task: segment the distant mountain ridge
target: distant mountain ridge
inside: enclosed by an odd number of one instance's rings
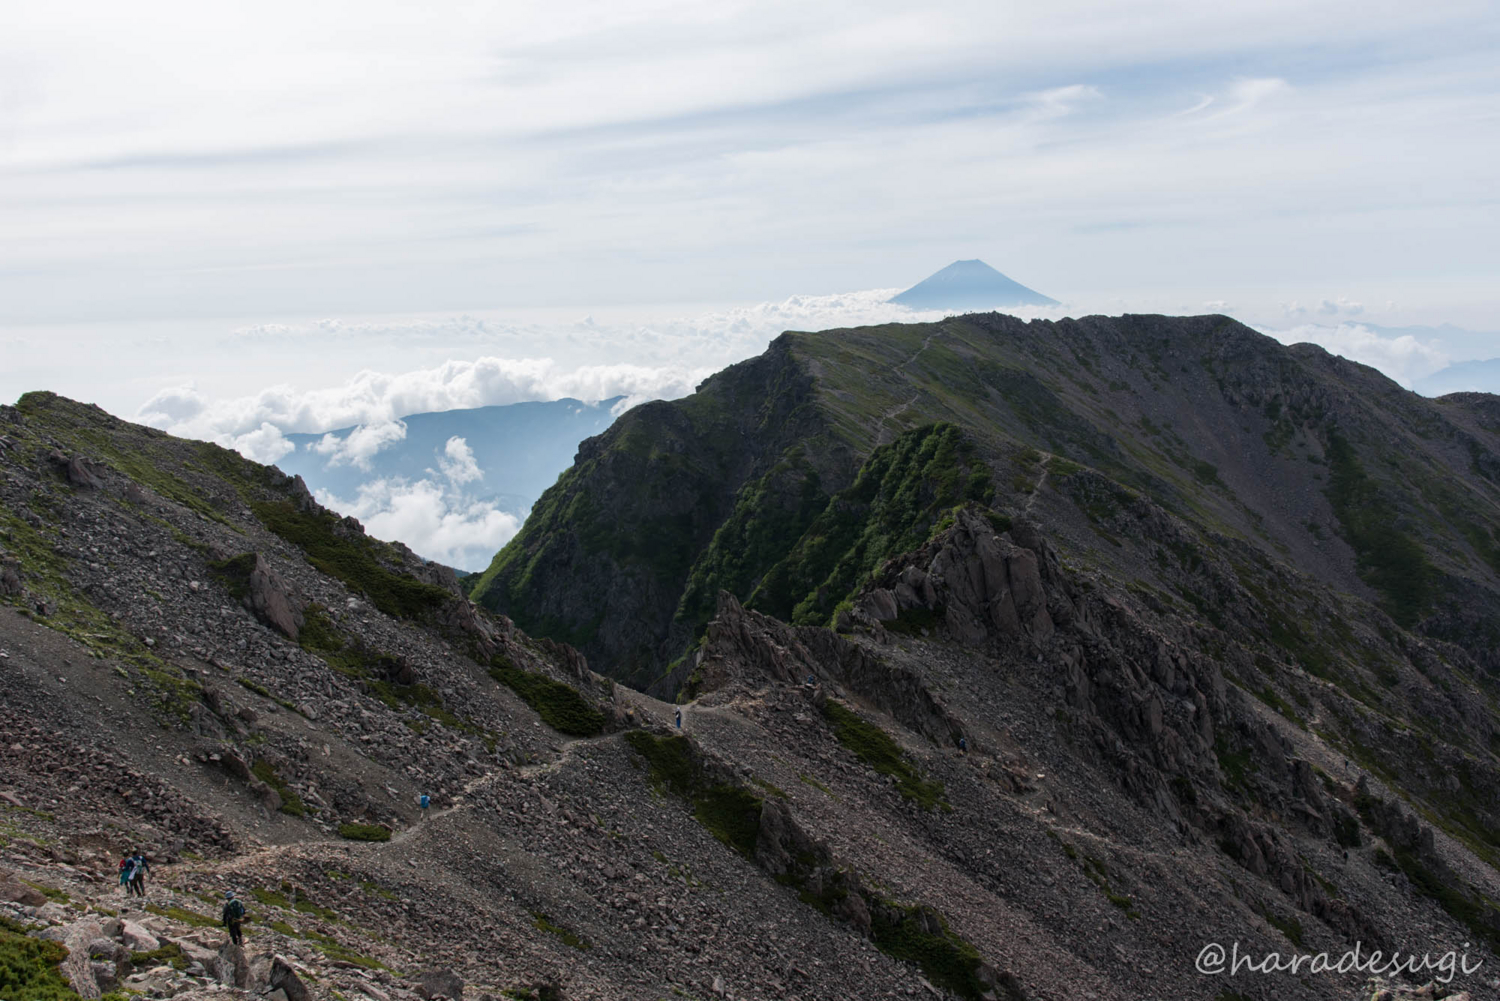
[[[1023,305],[1058,305],[1058,301],[1018,283],[979,260],[973,259],[954,262],[888,301],[921,310],[943,309],[961,311],[979,311]]]
[[[1414,382],[1413,389],[1424,396],[1435,397],[1460,392],[1500,393],[1500,358],[1457,362]]]

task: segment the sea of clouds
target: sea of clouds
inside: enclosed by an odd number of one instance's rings
[[[404,322],[322,320],[301,324],[256,324],[234,331],[234,339],[286,348],[335,342],[379,357],[382,344],[424,342],[457,356],[499,347],[511,353],[461,357],[406,371],[363,370],[337,385],[300,390],[281,383],[238,397],[208,398],[190,383],[162,388],[140,407],[136,419],[180,436],[214,441],[259,462],[275,463],[295,448],[285,435],[354,426],[353,433],[326,436],[307,447],[330,463],[373,472],[352,498],[314,491],[325,506],[360,519],[376,537],[401,540],[424,556],[465,569],[479,569],[518,529],[527,512],[503,510],[497,502],[483,499],[483,477],[464,438],[452,438],[421,479],[375,476],[380,451],[405,438],[404,415],[565,398],[593,401],[622,397],[617,413],[646,400],[681,398],[722,367],[758,354],[780,332],[939,318],[941,313],[922,312],[886,302],[897,288],[820,296],[798,295],[781,301],[613,323],[588,317],[563,323],[518,322],[468,316]]]
[[[327,436],[308,446],[330,465],[347,465],[372,473],[352,497],[314,490],[325,506],[360,519],[375,537],[401,540],[426,557],[465,569],[479,569],[517,532],[527,512],[484,499],[484,475],[463,437],[451,438],[420,479],[378,476],[378,453],[406,436],[401,418],[409,414],[568,398],[593,401],[622,397],[617,413],[646,400],[682,398],[714,371],[759,353],[781,332],[936,319],[943,313],[915,311],[888,302],[894,288],[820,296],[798,295],[781,301],[619,323],[599,322],[591,317],[565,322],[514,322],[469,316],[404,322],[322,320],[303,324],[257,324],[236,330],[234,338],[287,347],[334,341],[379,357],[381,344],[423,341],[457,356],[499,347],[515,354],[480,354],[404,371],[365,369],[339,384],[301,391],[283,383],[239,397],[207,398],[190,383],[163,388],[141,406],[136,419],[177,435],[214,441],[260,462],[275,463],[295,448],[285,435],[354,426],[354,432]],[[1351,318],[1347,303],[1322,323],[1302,321],[1286,329],[1262,328],[1283,343],[1309,342],[1375,367],[1406,386],[1449,363],[1443,352],[1411,335],[1391,336]],[[1027,317],[1062,317],[1065,306],[1015,311]]]

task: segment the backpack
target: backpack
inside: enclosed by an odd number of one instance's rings
[[[237,899],[232,899],[226,903],[223,909],[223,919],[226,923],[241,920],[245,914],[245,909],[243,903]]]

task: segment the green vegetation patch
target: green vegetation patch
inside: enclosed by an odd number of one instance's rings
[[[586,951],[592,948],[591,943],[585,938],[562,926],[555,923],[544,913],[532,911],[533,926],[539,930],[558,937],[567,946],[582,951]]]
[[[1296,947],[1301,948],[1304,946],[1302,925],[1297,918],[1281,918],[1268,909],[1262,911],[1262,915],[1272,926],[1276,928]]]
[[[139,971],[165,965],[180,971],[187,969],[188,960],[177,943],[167,943],[154,950],[130,953],[129,963]]]
[[[217,920],[187,909],[174,905],[146,904],[145,909],[150,912],[177,922],[195,927],[217,927],[221,923]]]
[[[68,950],[60,944],[26,936],[24,926],[0,914],[0,997],[20,1001],[80,1001],[59,969],[59,964],[67,958]]]
[[[256,759],[251,770],[255,776],[277,791],[281,799],[280,812],[297,817],[305,816],[306,808],[299,796],[284,780],[270,763],[264,759]]]
[[[980,999],[991,989],[979,978],[979,971],[984,964],[982,956],[972,945],[951,931],[945,919],[935,911],[925,906],[902,907],[887,901],[871,908],[872,925],[871,936],[877,947],[892,957],[918,966],[934,985],[949,990],[965,999]]]
[[[544,675],[519,668],[504,657],[495,657],[489,673],[493,679],[511,689],[536,712],[547,725],[562,733],[582,737],[594,736],[603,732],[607,722],[605,714],[591,704],[574,688]]]
[[[302,890],[283,880],[278,890],[269,890],[258,887],[252,887],[250,893],[259,903],[314,916],[330,921],[339,921],[339,915],[332,909],[318,904]]]
[[[364,594],[377,609],[391,616],[408,619],[424,619],[454,597],[448,591],[387,568],[379,558],[380,544],[343,526],[342,520],[328,512],[307,513],[287,501],[254,502],[250,508],[265,527],[287,541],[302,548],[310,565],[342,581],[352,589]]]
[[[383,825],[356,823],[346,823],[339,826],[338,832],[341,837],[350,840],[373,842],[387,842],[391,839],[392,833],[390,828]]]
[[[956,425],[939,423],[907,431],[890,444],[876,449],[862,466],[852,486],[834,496],[785,557],[770,568],[748,600],[752,607],[795,624],[826,624],[837,608],[885,559],[916,549],[929,539],[933,526],[950,510],[968,501],[988,503],[994,492],[991,469],[977,457],[974,445]]]
[[[249,552],[221,560],[208,562],[210,576],[223,585],[232,597],[238,600],[248,596],[250,589],[250,580],[257,563],[257,553]]]
[[[1382,597],[1385,609],[1402,627],[1411,627],[1433,599],[1433,570],[1421,545],[1399,527],[1400,518],[1362,466],[1351,444],[1335,431],[1329,436],[1327,455],[1331,476],[1326,496],[1344,529],[1344,536],[1354,550],[1361,575]]]
[[[918,770],[906,757],[895,740],[879,727],[866,721],[851,710],[832,700],[827,700],[823,710],[833,729],[835,737],[861,760],[880,774],[891,776],[895,781],[897,790],[905,797],[926,810],[937,808],[952,810],[946,799],[942,782],[924,780]]]
[[[766,475],[741,487],[733,509],[692,568],[674,619],[693,625],[695,635],[700,635],[716,608],[718,591],[725,590],[743,600],[748,598],[768,570],[781,560],[828,504],[829,495],[822,489],[818,474],[807,465],[802,445],[794,446]]]

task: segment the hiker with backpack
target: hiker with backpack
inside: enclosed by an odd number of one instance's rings
[[[129,884],[131,890],[135,895],[144,897],[146,893],[144,882],[145,875],[150,866],[143,854],[138,852],[131,859],[131,872]]]
[[[127,855],[120,860],[119,867],[119,884],[127,895],[132,895],[131,880],[133,872],[132,856]]]
[[[233,890],[228,890],[225,895],[226,901],[221,913],[222,922],[228,930],[231,943],[237,946],[242,945],[242,938],[241,925],[246,913],[244,905],[237,897]]]

